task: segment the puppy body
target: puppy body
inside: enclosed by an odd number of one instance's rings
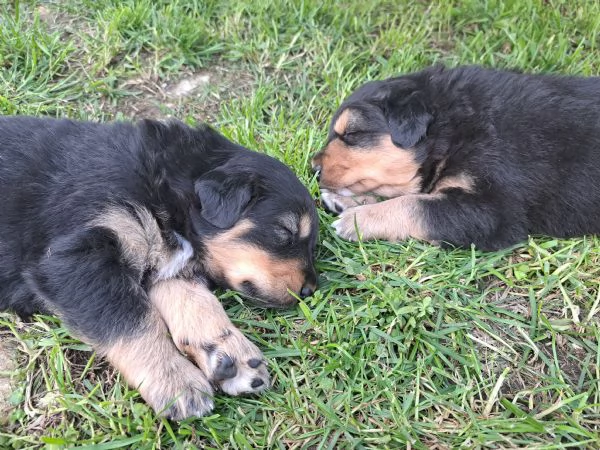
[[[26,317],[37,310],[57,314],[73,332],[107,356],[155,409],[175,418],[204,414],[212,408],[212,387],[231,393],[258,392],[269,385],[261,353],[235,329],[209,288],[215,286],[237,289],[267,306],[293,305],[296,296],[310,295],[316,286],[313,257],[317,229],[316,216],[309,194],[288,168],[276,160],[236,145],[206,126],[193,129],[175,121],[167,124],[155,122],[101,124],[60,120],[14,117],[0,119],[0,264],[0,309],[11,309]],[[214,257],[234,248],[239,250],[228,259]],[[181,355],[181,351],[191,354],[199,369]],[[256,261],[252,271],[247,270],[249,260]]]
[[[336,225],[340,235],[355,239],[354,220],[364,238],[403,239],[412,237],[464,246],[473,243],[481,249],[499,249],[525,240],[528,234],[543,234],[564,237],[600,232],[600,114],[600,78],[588,78],[530,75],[466,67],[446,70],[437,66],[415,74],[369,83],[358,90],[344,102],[334,117],[325,149],[313,158],[313,166],[319,169],[325,202],[342,214]],[[340,197],[349,194],[374,194],[393,199],[384,202],[355,207]],[[342,156],[354,164],[341,163]],[[376,151],[377,165],[372,163]]]

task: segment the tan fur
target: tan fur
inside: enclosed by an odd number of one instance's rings
[[[194,357],[201,367],[208,367],[205,358],[206,352],[200,350],[203,344],[210,344],[226,331],[236,328],[231,322],[218,299],[203,285],[186,280],[174,279],[160,282],[153,286],[149,294],[151,302],[156,306],[167,325],[175,345],[184,353]]]
[[[213,406],[211,385],[202,372],[183,356],[178,351],[170,337],[167,327],[157,311],[153,310],[145,321],[144,328],[138,334],[129,336],[99,350],[120,372],[131,386],[138,389],[143,398],[158,412],[164,411],[168,416],[178,419],[195,415],[202,415],[211,410]]]
[[[312,228],[312,222],[310,217],[307,213],[302,215],[299,220],[296,215],[291,213],[283,216],[279,218],[282,224],[294,235],[298,235],[302,239],[307,237],[310,235]]]
[[[431,193],[434,194],[438,193],[445,189],[456,188],[463,190],[467,192],[474,192],[474,188],[475,184],[474,180],[469,174],[464,173],[454,176],[450,176],[442,177],[435,185]]]
[[[234,289],[239,289],[244,281],[250,281],[261,291],[261,295],[283,305],[291,304],[295,302],[294,298],[288,293],[288,289],[294,292],[299,292],[304,282],[304,275],[301,261],[296,259],[279,260],[275,258],[267,251],[238,239],[243,234],[253,227],[252,223],[247,220],[242,220],[231,229],[207,241],[206,246],[207,251],[206,266],[213,276],[217,278],[225,278]]]
[[[440,198],[440,194],[417,194],[398,197],[377,203],[348,209],[341,214],[334,226],[339,235],[350,240],[358,240],[355,224],[358,226],[359,232],[364,240],[377,239],[384,239],[390,241],[397,241],[404,240],[410,237],[423,240],[430,240],[427,224],[422,214],[422,202],[431,200],[435,198]]]
[[[305,239],[305,238],[309,237],[310,234],[312,229],[312,222],[311,217],[307,214],[303,214],[300,219],[299,226],[299,235],[301,239]]]
[[[340,135],[343,135],[348,125],[351,114],[350,110],[349,109],[345,109],[340,115],[336,121],[333,128],[336,133]]]
[[[91,222],[90,226],[104,227],[114,232],[118,238],[123,254],[127,261],[140,270],[144,270],[148,264],[155,267],[165,256],[166,250],[157,222],[148,210],[144,208],[136,208],[137,218],[128,211],[120,207],[111,207]]]
[[[332,140],[323,151],[316,155],[313,164],[321,166],[320,187],[333,191],[348,190],[355,194],[363,194],[368,193],[390,198],[401,195],[416,193],[420,190],[421,178],[417,174],[420,167],[414,158],[414,154],[411,150],[399,148],[392,143],[390,135],[382,136],[378,145],[372,148],[364,149],[349,147],[339,139]]]
[[[251,342],[232,324],[218,299],[203,285],[192,281],[173,279],[160,282],[153,286],[149,294],[151,302],[160,312],[167,325],[175,345],[184,353],[193,359],[206,376],[212,380],[220,356],[226,354],[236,362],[237,372],[235,378],[221,381],[221,386],[225,392],[234,395],[244,392],[254,392],[265,389],[269,384],[269,379],[265,364],[255,368],[249,367],[248,361],[253,359],[264,360],[263,356],[259,349]],[[250,384],[257,376],[265,382],[259,389],[251,389]]]
[[[217,383],[223,391],[231,395],[261,391],[269,387],[269,378],[262,353],[231,323],[219,301],[206,287],[195,282],[178,279],[158,281],[150,290],[149,294],[151,310],[138,331],[110,345],[100,346],[98,350],[117,368],[131,386],[138,389],[143,398],[157,411],[175,419],[203,415],[213,409],[213,391],[211,383]],[[236,375],[224,380],[213,379],[220,360],[226,354],[235,362],[237,369]],[[252,389],[252,383],[258,378],[264,383]],[[186,358],[181,352],[194,359],[198,367]],[[254,360],[262,361],[260,365],[249,365]]]
[[[123,256],[130,264],[141,272],[147,269],[157,269],[158,273],[165,272],[170,272],[169,265],[185,265],[185,259],[178,263],[173,263],[179,251],[173,251],[166,245],[159,228],[158,223],[151,213],[144,207],[135,207],[135,215],[121,207],[111,207],[87,225],[94,227],[103,227],[113,231],[118,238]],[[176,273],[169,273],[169,277]],[[183,267],[176,268],[180,271]]]

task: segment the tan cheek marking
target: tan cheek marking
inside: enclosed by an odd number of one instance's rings
[[[278,297],[287,295],[287,288],[296,292],[300,290],[303,281],[303,277],[299,262],[295,260],[275,260],[266,252],[251,245],[236,243],[220,247],[209,247],[209,262],[211,266],[219,271],[219,275],[225,277],[229,284],[235,288],[239,289],[244,281],[252,281],[259,290],[272,294]]]
[[[300,221],[299,230],[299,235],[301,239],[308,238],[312,230],[312,224],[311,217],[307,214],[303,214],[301,217]]]
[[[242,220],[232,228],[219,234],[208,241],[206,245],[207,251],[207,262],[208,269],[213,276],[222,277],[226,277],[228,282],[233,285],[233,280],[231,278],[231,270],[234,264],[237,270],[243,273],[255,271],[262,273],[264,269],[252,263],[251,256],[253,246],[237,241],[241,236],[249,232],[254,226],[250,220]],[[244,280],[236,280],[240,282]]]
[[[432,191],[432,194],[438,193],[445,189],[456,188],[470,193],[474,192],[475,180],[471,176],[466,173],[463,173],[458,175],[452,176],[447,176],[440,179],[435,185]]]
[[[214,240],[217,241],[231,241],[236,239],[249,232],[255,226],[251,221],[247,219],[243,219],[231,228],[219,234]]]
[[[281,260],[273,258],[268,252],[253,245],[239,241],[238,238],[248,230],[252,228],[252,224],[248,221],[226,232],[219,235],[207,242],[207,266],[212,276],[225,278],[232,287],[239,289],[244,281],[251,281],[261,293],[274,299],[278,299],[285,303],[290,300],[288,289],[298,293],[301,288],[304,280],[301,262],[297,260]]]
[[[333,128],[336,133],[340,135],[343,135],[348,125],[349,121],[351,117],[351,113],[349,109],[345,109],[339,116],[336,121]]]
[[[339,139],[332,141],[323,151],[322,160],[321,185],[326,188],[335,189],[349,188],[355,194],[370,192],[389,197],[419,192],[421,179],[417,174],[420,167],[414,159],[414,153],[410,150],[398,148],[392,143],[390,135],[382,136],[378,145],[368,149],[353,149],[347,146]]]

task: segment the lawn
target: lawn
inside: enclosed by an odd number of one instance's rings
[[[350,243],[337,239],[330,227],[332,217],[320,210],[319,291],[289,312],[252,308],[233,292],[219,293],[232,319],[267,355],[275,386],[261,397],[234,398],[218,397],[213,415],[176,424],[156,417],[136,392],[125,385],[117,373],[50,317],[37,317],[33,323],[23,323],[10,314],[0,314],[0,409],[12,408],[0,418],[0,448],[156,449],[161,448],[416,448],[600,448],[600,239],[593,237],[563,241],[537,236],[517,247],[493,254],[471,250],[444,250],[418,241]],[[0,1],[0,114],[31,114],[102,120],[173,116],[192,124],[207,120],[233,140],[287,162],[318,199],[318,187],[310,169],[310,155],[324,144],[329,118],[342,99],[365,81],[415,70],[436,62],[452,66],[469,63],[531,71],[592,75],[600,73],[600,3],[586,0],[427,1],[375,0],[349,1],[285,0],[254,2],[243,0],[86,0]]]

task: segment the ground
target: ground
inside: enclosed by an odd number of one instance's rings
[[[217,398],[214,415],[177,424],[158,418],[109,366],[50,317],[38,317],[25,324],[9,313],[0,314],[0,448],[93,448],[97,449],[210,448],[600,448],[600,405],[600,251],[600,241],[594,237],[561,241],[537,235],[513,249],[492,253],[469,250],[443,250],[414,240],[401,243],[348,243],[337,238],[329,227],[333,218],[322,211],[319,251],[320,290],[292,311],[274,311],[252,308],[233,292],[219,293],[235,323],[267,354],[275,386],[261,397]],[[329,118],[344,97],[363,82],[442,63],[451,66],[470,63],[529,71],[592,75],[600,73],[600,4],[584,0],[397,1],[387,0],[331,2],[276,0],[272,2],[175,0],[171,1],[132,0],[0,1],[0,113],[63,116],[100,120],[175,116],[189,123],[208,121],[232,139],[288,163],[317,198],[319,192],[309,164],[310,156],[323,145]]]

